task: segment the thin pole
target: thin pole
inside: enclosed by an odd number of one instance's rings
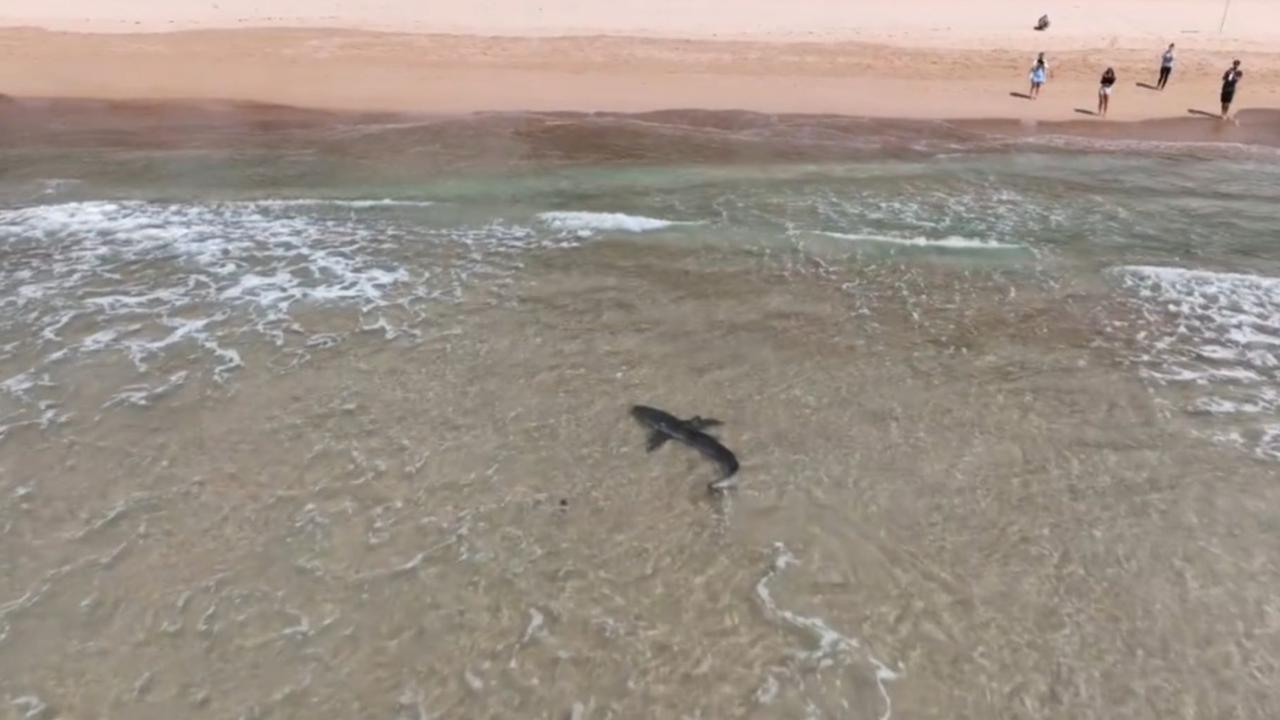
[[[1229,10],[1231,0],[1225,0],[1224,9],[1219,29],[1220,35],[1223,31]]]

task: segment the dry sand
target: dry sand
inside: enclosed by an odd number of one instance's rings
[[[1055,20],[1046,34],[1029,29],[1040,10],[1012,0],[916,0],[910,3],[741,0],[636,0],[596,1],[446,0],[425,5],[404,0],[305,2],[301,0],[141,3],[128,0],[46,0],[37,6],[0,6],[0,70],[0,93],[21,96],[166,99],[221,98],[329,108],[446,113],[491,110],[579,110],[640,111],[679,107],[927,118],[1079,119],[1096,105],[1097,77],[1111,64],[1121,76],[1111,107],[1112,120],[1185,116],[1190,108],[1216,113],[1219,77],[1233,56],[1242,58],[1247,73],[1237,96],[1237,108],[1280,107],[1280,1],[1232,0],[1224,32],[1218,32],[1225,5],[1218,0],[1133,0],[1042,4]],[[1032,102],[1010,94],[1026,91],[1026,73],[1037,50],[1047,51],[1055,73],[1040,100]],[[1157,93],[1135,84],[1154,81],[1160,52],[1169,40],[1179,44],[1178,67],[1167,92]]]
[[[1197,43],[1237,49],[1241,42],[1272,43],[1280,36],[1280,7],[1272,0],[1047,0],[1029,5],[1021,0],[848,0],[840,3],[829,0],[575,0],[385,0],[170,0],[164,3],[133,0],[51,0],[22,4],[9,0],[0,4],[0,25],[32,25],[61,30],[105,32],[258,27],[325,27],[432,34],[526,36],[607,35],[707,39],[745,38],[771,40],[806,39],[883,42],[911,46],[928,45],[975,48],[1039,46],[1043,41],[1075,40],[1105,47],[1125,39],[1193,37]],[[1054,19],[1050,34],[1036,35],[1028,29],[1043,11]]]

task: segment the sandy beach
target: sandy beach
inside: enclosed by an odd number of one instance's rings
[[[1077,120],[1096,105],[1097,80],[1105,66],[1115,66],[1120,79],[1109,117],[1118,120],[1185,116],[1190,108],[1215,113],[1220,75],[1232,58],[1242,58],[1246,72],[1235,109],[1280,107],[1280,5],[1259,0],[1234,0],[1223,23],[1223,4],[1214,0],[1121,0],[1105,7],[1049,7],[1054,24],[1044,34],[1030,29],[1035,19],[1022,4],[997,0],[974,3],[860,3],[845,8],[814,1],[787,4],[785,15],[774,3],[712,0],[696,3],[590,3],[561,0],[531,8],[518,2],[438,3],[428,13],[409,2],[329,3],[319,10],[300,2],[169,3],[159,10],[127,2],[88,3],[59,0],[26,11],[0,10],[0,92],[13,96],[157,99],[211,98],[279,103],[318,108],[450,113],[478,111],[559,110],[639,112],[671,108],[739,109],[766,112],[830,113],[879,117]],[[1040,100],[1032,102],[1012,94],[1027,92],[1026,73],[1037,51],[1047,52],[1053,74]],[[1160,53],[1168,42],[1178,43],[1179,55],[1173,81],[1162,94],[1136,84],[1154,82]]]

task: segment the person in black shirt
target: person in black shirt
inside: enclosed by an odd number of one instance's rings
[[[1223,76],[1223,83],[1220,97],[1222,117],[1225,119],[1228,114],[1230,106],[1233,101],[1237,83],[1243,77],[1243,71],[1239,69],[1240,64],[1240,60],[1234,60],[1231,68],[1226,71]]]
[[[1113,68],[1108,67],[1103,74],[1100,81],[1098,105],[1098,115],[1103,116],[1107,114],[1109,103],[1109,98],[1117,79],[1116,74]]]
[[[1161,63],[1157,85],[1158,90],[1163,90],[1168,81],[1175,62],[1175,45],[1171,43],[1161,57]]]

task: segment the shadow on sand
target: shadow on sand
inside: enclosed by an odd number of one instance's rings
[[[1138,82],[1134,84],[1138,87],[1143,88],[1150,90],[1157,91],[1161,89],[1154,85],[1144,82]]]
[[[1025,93],[1017,92],[1009,92],[1010,96],[1019,98],[1024,99],[1030,100],[1035,99],[1030,95]]]
[[[1221,119],[1221,114],[1192,108],[1188,108],[1188,113],[1193,115],[1206,117],[1216,119]]]
[[[1074,112],[1081,114],[1092,116],[1096,116],[1099,114],[1092,110],[1084,108],[1075,108]]]

